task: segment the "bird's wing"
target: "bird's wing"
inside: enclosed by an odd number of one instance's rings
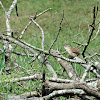
[[[77,49],[73,48],[71,48],[73,53],[76,53],[78,56],[80,53]]]

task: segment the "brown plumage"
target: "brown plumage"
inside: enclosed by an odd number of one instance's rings
[[[64,47],[67,52],[69,56],[69,58],[73,58],[78,56],[80,53],[77,49],[73,48],[68,45],[65,44]]]

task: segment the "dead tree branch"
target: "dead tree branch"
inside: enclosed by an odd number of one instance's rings
[[[61,26],[64,16],[64,12],[63,10],[63,15],[60,23],[58,32],[56,37],[54,41],[51,45],[49,49],[49,55],[44,59],[43,63],[47,60],[50,55],[50,51],[52,47],[57,40],[58,37],[61,30]]]
[[[32,91],[34,92],[28,92],[21,94],[21,96],[29,98],[30,97],[34,96],[39,97],[39,93],[38,95],[37,91]]]
[[[35,16],[31,16],[32,19],[34,20],[38,18],[38,17],[42,15],[48,11],[52,9],[53,8],[49,8],[39,14]],[[22,38],[24,33],[32,22],[33,21],[29,21],[29,22],[25,27],[21,33],[20,38],[21,40]]]
[[[96,70],[91,66],[90,70],[90,71],[94,74],[99,78],[100,78],[100,74],[98,74]],[[90,65],[87,64],[87,63],[85,64],[81,64],[86,70],[88,65],[89,67]],[[76,56],[76,60],[81,61],[79,62],[83,61],[83,60],[77,57]]]
[[[5,14],[6,14],[6,11],[1,1],[0,0],[0,4]]]
[[[100,94],[97,90],[93,88],[88,86],[86,83],[76,82],[67,84],[63,83],[58,83],[46,81],[44,84],[45,84],[45,86],[49,87],[49,88],[57,90],[60,89],[81,89],[87,93],[87,94],[95,97],[99,99],[100,98]]]
[[[39,99],[41,100],[45,100],[43,99],[48,100],[49,100],[54,97],[60,96],[64,96],[66,93],[66,95],[69,94],[75,94],[73,95],[78,94],[82,94],[83,91],[82,90],[74,89],[67,89],[65,90],[60,90],[54,91],[48,95],[43,97],[44,98]]]
[[[29,19],[41,30],[42,34],[42,39],[41,46],[44,51],[44,32],[40,25],[34,20],[31,18]]]
[[[44,60],[43,59],[41,56],[38,56],[38,53],[37,53],[32,49],[35,48],[35,50],[39,51],[45,54],[49,54],[48,51],[38,48],[35,47],[30,45],[31,44],[28,44],[25,42],[21,40],[17,40],[10,37],[6,37],[2,35],[0,35],[0,39],[6,40],[7,41],[11,41],[11,42],[16,44],[25,49],[34,54],[34,57],[37,57],[37,55],[39,60],[42,64]],[[56,73],[48,61],[47,61],[44,63],[47,67],[49,71],[50,69],[50,72],[54,75],[52,76],[57,77],[57,74]],[[19,43],[19,41],[20,41],[20,42]],[[26,44],[26,45],[25,46],[25,44]]]
[[[95,36],[94,37],[91,41],[95,40],[100,30],[100,22],[99,24],[98,31],[97,31]]]
[[[14,8],[16,7],[18,0],[14,0],[10,8],[9,7],[8,15],[10,16]]]
[[[0,83],[7,82],[7,83],[12,82],[24,81],[29,80],[38,79],[42,79],[42,75],[38,74],[36,74],[34,75],[25,77],[15,78],[9,80],[8,78],[8,80],[4,80],[0,81]]]
[[[92,27],[91,34],[90,32],[89,38],[87,42],[87,44],[84,48],[83,52],[82,53],[84,59],[85,57],[85,52],[90,42],[92,36],[95,29],[95,22],[96,16],[95,15],[96,11],[95,13],[95,6],[93,9],[93,21],[91,27]]]
[[[79,78],[75,71],[74,70],[72,66],[73,65],[70,65],[67,61],[63,60],[60,58],[55,57],[55,59],[60,63],[58,64],[62,64],[60,65],[64,68],[68,75],[70,79],[77,80],[79,80]],[[56,55],[60,53],[55,50],[51,50],[51,52],[55,53]]]
[[[7,31],[7,35],[9,36],[13,36],[11,35],[12,31],[10,23],[10,17],[13,10],[17,4],[18,0],[14,0],[11,6],[8,11],[7,13],[4,7],[1,2],[0,0],[0,3],[2,7],[4,12],[5,12],[6,25]],[[11,66],[10,53],[5,53],[5,59],[6,69],[6,73],[9,74],[11,73]],[[7,50],[11,50],[12,49],[12,45],[10,44],[9,43],[9,42],[5,40],[6,41],[3,41],[5,52]]]
[[[45,86],[43,83],[42,88],[42,96],[45,96],[46,95]],[[42,83],[46,82],[45,81],[45,71],[43,71],[42,79]]]
[[[27,56],[27,54],[19,52],[11,51],[6,51],[6,53],[11,53],[22,56]],[[34,54],[29,54],[30,57],[34,57]],[[0,54],[3,54],[4,52],[4,50],[2,50],[1,52],[0,50]]]
[[[89,70],[90,71],[92,64],[90,64],[92,63],[88,64],[86,69],[85,70],[81,80],[83,83],[85,79],[88,74]]]
[[[61,27],[64,16],[64,9],[63,11],[63,15],[60,23],[58,32],[56,37],[54,41],[51,45],[49,49],[49,54],[52,47],[57,40],[58,37],[61,30]]]
[[[39,49],[41,48],[36,48],[36,47],[29,44],[23,41],[18,39],[19,40],[14,39],[10,37],[7,37],[1,34],[0,37],[0,39],[8,41],[16,44],[25,49],[26,49],[34,54],[34,50],[32,49],[34,49],[44,54],[49,55],[49,54],[54,57],[60,58],[69,62],[77,63],[81,64],[85,64],[85,62],[81,60],[82,61],[79,61],[75,59],[70,59],[66,58],[59,54],[55,54],[54,52],[50,52],[50,54],[47,50]]]

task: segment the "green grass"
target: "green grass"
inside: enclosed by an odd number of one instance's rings
[[[17,18],[15,10],[15,8],[11,16],[11,26],[12,30],[17,31],[19,31],[19,36],[21,32],[28,23],[29,21],[28,17],[30,16],[34,16],[37,12],[38,14],[41,12],[49,8],[51,8],[53,9],[49,11],[44,14],[35,20],[43,29],[45,34],[45,42],[44,46],[47,51],[53,42],[56,37],[59,28],[59,24],[62,18],[63,11],[64,9],[64,17],[65,19],[63,20],[62,27],[60,34],[57,41],[52,48],[54,49],[61,48],[60,52],[64,52],[65,51],[63,47],[62,49],[61,46],[68,40],[70,41],[66,42],[72,46],[76,47],[76,45],[71,41],[81,42],[85,37],[88,33],[88,27],[92,22],[93,11],[93,7],[97,4],[96,0],[19,0],[18,5],[18,9],[19,15]],[[32,59],[28,57],[25,57],[17,56],[14,54],[13,53],[11,57],[12,65],[12,73],[11,77],[27,76],[27,73],[30,74],[37,72],[40,73],[45,69],[46,70],[46,74],[47,76],[51,76],[51,75],[47,69],[46,66],[41,67],[40,61],[36,60],[34,66],[32,63],[30,64],[27,63]],[[28,43],[37,47],[41,48],[41,31],[32,23],[26,31],[23,37],[23,40]],[[40,81],[33,82],[31,81],[27,81],[27,84],[22,83],[23,86],[24,84],[25,89],[24,89],[17,85],[19,84],[13,83],[9,84],[7,88],[5,87],[6,83],[4,84],[0,84],[2,85],[0,88],[0,92],[5,92],[9,91],[9,86],[12,85],[12,87],[15,87],[15,89],[13,89],[13,93],[20,94],[30,90],[30,91],[35,89],[38,84],[39,89],[40,87],[41,89],[41,83],[39,86]],[[100,35],[99,33],[97,37],[95,40],[90,43],[89,47],[94,50],[94,51],[99,53],[100,51]],[[1,7],[0,8],[0,32],[5,33],[6,29],[4,12],[3,11]],[[53,67],[57,73],[62,74],[62,67],[55,61],[54,61],[53,57],[48,57],[51,59],[50,62]],[[14,58],[16,57],[17,59],[17,61],[19,65],[25,68],[23,71],[23,69],[19,69],[17,73],[18,74],[22,72],[24,72],[25,73],[17,76],[15,73],[13,66]],[[1,0],[7,10],[8,10],[13,0]],[[81,65],[75,65],[77,66],[76,69],[79,75],[82,75],[84,71],[85,70],[79,66]],[[18,46],[17,47],[15,50],[21,52],[26,53],[28,52]],[[3,69],[5,65],[4,63],[4,59],[2,60],[2,58],[2,54],[0,57],[0,61],[3,60],[2,61],[3,67],[2,67]],[[79,35],[77,36],[79,37],[71,38],[71,37],[79,33],[81,34]],[[98,13],[97,20],[96,22],[100,21],[99,20],[100,13]],[[0,77],[4,77],[2,78],[6,79],[8,78],[3,75],[0,76]],[[85,43],[86,43],[88,39],[88,36],[84,42]],[[84,48],[80,48],[80,51],[84,50],[82,49]],[[34,86],[32,87],[32,84],[34,83]],[[68,78],[66,74],[65,76],[67,78]],[[91,37],[95,36],[95,32],[94,35]],[[60,74],[59,77],[62,77]]]

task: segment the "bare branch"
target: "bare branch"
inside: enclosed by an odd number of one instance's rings
[[[20,37],[19,37],[21,40],[24,33],[32,22],[31,20],[25,27],[21,33]]]
[[[29,63],[29,64],[33,62],[38,58],[41,53],[40,53],[34,58],[32,58],[30,62]]]
[[[36,92],[38,91],[34,91],[32,92],[28,92],[21,94],[21,96],[29,98],[30,97],[34,96],[38,97],[40,95]]]
[[[85,80],[85,82],[92,82],[98,80],[97,78],[93,78]]]
[[[85,46],[88,44],[77,43],[79,42],[73,41],[72,42],[78,45]]]
[[[16,3],[15,9],[16,7],[16,15],[19,16],[18,12],[18,8]]]
[[[7,79],[7,80],[0,81],[0,83],[6,82],[10,83],[8,82],[13,82],[24,81],[34,79],[41,79],[43,77],[39,74],[34,74],[36,75],[23,77],[17,78],[12,78],[11,80]]]
[[[96,56],[97,58],[98,59],[99,59],[98,56],[100,56],[100,54],[92,52],[94,51],[92,50],[88,47],[89,51],[91,51],[93,55],[91,55],[86,49],[86,52],[90,55],[88,56],[87,56],[83,59],[90,59],[91,58],[96,61],[93,57]],[[84,44],[73,41],[72,42],[78,45],[84,46],[88,45],[86,44],[88,43]]]
[[[59,28],[57,35],[55,39],[51,45],[49,49],[49,54],[52,47],[57,40],[58,37],[61,30],[61,26],[64,16],[64,12],[63,10],[63,15],[60,23]],[[43,64],[46,60],[47,60],[50,55],[48,55],[44,60]]]
[[[92,74],[94,74],[99,78],[100,78],[100,74],[98,74],[96,70],[92,67],[91,66],[90,71],[94,73]],[[85,68],[87,68],[88,64],[87,63],[85,64],[80,64]],[[76,56],[76,60],[77,60],[81,62],[83,60],[81,59],[77,57]]]
[[[95,6],[93,9],[93,22],[91,26],[92,26],[92,28],[91,32],[89,36],[89,38],[87,42],[87,44],[84,48],[83,53],[82,51],[83,58],[85,58],[85,54],[84,54],[90,42],[92,36],[95,29],[94,26],[95,28],[95,17],[96,19],[95,14]]]
[[[85,70],[83,75],[80,81],[84,82],[85,79],[88,74],[88,72],[89,72],[92,65],[90,62],[87,66],[86,70]]]
[[[42,34],[42,39],[41,46],[44,51],[44,32],[40,25],[34,20],[31,18],[29,19],[41,30]]]
[[[5,51],[5,53],[13,53],[17,55],[24,56],[28,56],[26,54],[18,52],[12,51]],[[34,54],[29,54],[30,57],[34,57]],[[4,53],[3,49],[2,51],[0,50],[1,51],[0,54],[3,54]]]
[[[11,36],[12,29],[11,28],[10,20],[10,16],[18,1],[19,0],[14,0],[11,6],[8,11],[8,12],[5,13],[6,25],[7,31],[7,35],[10,36]],[[5,59],[6,69],[6,73],[9,74],[11,73],[11,64],[10,53],[5,53]],[[12,50],[12,46],[13,45],[9,44],[9,42],[5,40],[6,41],[3,41],[5,51],[8,50]]]
[[[6,15],[6,11],[1,1],[0,0],[0,4],[3,9],[3,10]]]
[[[68,75],[70,79],[77,80],[79,80],[79,78],[77,74],[74,70],[72,66],[66,61],[56,57],[54,58],[60,63],[58,64],[62,64],[60,65],[64,68]],[[51,50],[52,52],[56,54],[58,53],[60,53],[55,50]]]
[[[67,84],[63,83],[58,83],[47,81],[43,84],[46,84],[44,85],[50,88],[55,90],[62,89],[82,89],[83,91],[87,93],[87,95],[90,95],[95,97],[99,99],[100,97],[100,92],[99,92],[95,89],[89,86],[85,83],[80,82],[76,82]]]
[[[54,97],[56,97],[60,95],[62,95],[62,96],[66,94],[66,95],[69,94],[84,94],[84,91],[77,89],[68,89],[64,90],[60,90],[54,91],[48,95],[43,97],[43,100],[46,99],[44,100],[48,100]],[[42,100],[41,98],[40,100]],[[68,99],[67,98],[67,100],[68,100]],[[75,100],[76,100],[76,99],[75,98]]]
[[[38,17],[42,15],[48,11],[53,9],[51,8],[49,8],[45,10],[39,14],[34,17],[35,16],[30,16],[33,17],[34,20]]]
[[[73,80],[65,79],[61,78],[49,77],[50,78],[46,77],[46,79],[53,82],[62,83],[70,83],[75,81]]]
[[[91,41],[95,40],[100,30],[100,22],[99,24],[98,31],[97,31],[95,36],[94,37]]]
[[[77,63],[81,64],[85,64],[85,62],[81,60],[81,62],[75,59],[69,59],[64,57],[58,53],[58,55],[56,52],[56,55],[53,51],[49,53],[47,50],[39,49],[41,48],[36,48],[36,47],[29,44],[23,41],[18,39],[19,40],[14,39],[10,37],[5,37],[7,36],[0,35],[0,39],[4,40],[9,41],[16,44],[25,49],[26,49],[31,52],[34,53],[34,50],[32,49],[34,49],[44,54],[50,55],[48,54],[52,55],[51,56],[60,58],[69,62]],[[38,54],[37,53],[37,55],[38,55]]]
[[[57,78],[57,74],[53,68],[50,64],[48,60],[47,59],[44,63],[52,74],[54,78]],[[43,62],[42,61],[42,63],[43,63]]]
[[[14,0],[10,8],[9,9],[8,14],[10,18],[10,16],[14,8],[16,7],[18,0]]]
[[[45,86],[43,83],[42,88],[42,96],[45,96],[46,95]],[[44,69],[42,79],[42,83],[46,82],[45,81],[45,71]]]
[[[56,37],[54,41],[51,45],[49,49],[49,54],[52,47],[57,40],[58,37],[61,30],[61,27],[64,16],[64,12],[63,10],[63,15],[60,23],[58,32]]]
[[[89,59],[97,55],[98,56],[100,56],[100,54],[96,53],[93,54],[93,55],[85,57],[84,59]]]
[[[37,79],[37,80],[41,79],[40,80],[42,79],[42,75],[40,74],[35,74],[33,75],[24,77],[16,78],[11,78],[10,80],[6,80],[0,81],[0,83],[7,82],[7,83],[12,82],[24,81]],[[46,81],[47,80],[54,82],[63,83],[67,83],[76,82],[73,80],[65,79],[53,77],[46,77]],[[23,69],[24,69],[24,68],[23,67]]]
[[[31,18],[34,20],[40,16],[41,15],[52,9],[53,8],[48,8],[48,9],[35,16],[31,16]],[[21,39],[24,33],[32,22],[31,20],[25,27],[21,33],[20,38]],[[33,17],[34,18],[32,18],[32,17]]]

